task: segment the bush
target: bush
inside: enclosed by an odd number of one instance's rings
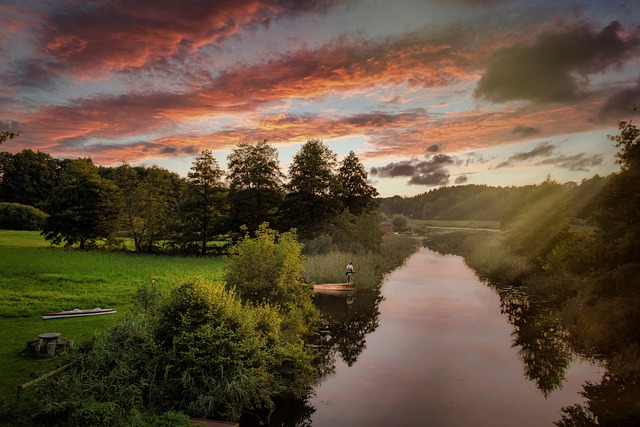
[[[230,420],[237,420],[246,409],[273,408],[273,397],[283,394],[305,392],[312,378],[311,357],[300,340],[285,339],[282,334],[282,319],[279,312],[267,305],[246,306],[222,286],[207,284],[198,278],[179,286],[159,311],[157,339],[167,358],[161,388],[166,407],[187,409],[194,415],[202,417],[219,417]]]
[[[116,421],[120,417],[121,410],[114,402],[94,402],[80,408],[74,412],[71,418],[71,424],[79,426],[93,426],[97,427],[102,426],[110,426],[115,425]]]
[[[36,231],[41,230],[47,218],[47,214],[39,209],[31,206],[15,203],[8,203],[0,202],[0,229],[13,230]]]

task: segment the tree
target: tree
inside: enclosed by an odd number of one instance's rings
[[[343,251],[347,251],[355,253],[374,252],[379,252],[383,237],[383,232],[380,226],[381,219],[381,215],[376,211],[356,216],[347,209],[338,216],[332,231],[332,242]]]
[[[282,202],[284,193],[283,186],[284,176],[280,170],[277,150],[265,140],[255,145],[244,143],[239,144],[228,157],[228,170],[227,177],[229,184],[228,202],[230,210],[229,215],[229,224],[231,229],[237,229],[244,224],[250,232],[254,232],[263,221],[277,222],[277,218]]]
[[[61,162],[48,154],[38,151],[24,150],[15,154],[4,153],[0,158],[0,200],[7,202],[23,204],[43,208],[45,201],[50,195],[53,188],[59,181],[61,170]]]
[[[640,257],[640,129],[631,122],[619,122],[620,134],[608,137],[615,142],[619,150],[617,154],[618,162],[621,166],[621,171],[610,179],[601,193],[598,201],[599,209],[595,215],[596,221],[602,232],[603,253],[612,265],[621,265],[625,263],[637,263]]]
[[[353,151],[350,151],[341,164],[338,170],[337,179],[337,195],[343,206],[356,216],[370,211],[376,208],[376,204],[373,198],[379,195],[376,189],[367,182],[368,178],[366,170]]]
[[[59,185],[54,188],[51,197],[47,200],[46,210],[49,215],[42,232],[46,240],[50,240],[54,244],[60,244],[64,242],[66,247],[77,243],[82,250],[86,249],[88,244],[100,238],[109,238],[117,228],[121,200],[119,190],[113,183],[100,177],[96,168],[89,158],[66,161]]]
[[[175,216],[179,195],[181,180],[178,175],[167,170],[156,166],[149,168],[134,168],[125,164],[115,169],[111,176],[122,192],[124,204],[122,212],[123,217],[122,222],[125,230],[133,240],[136,252],[140,253],[152,251],[160,240],[169,238],[169,228]]]
[[[222,216],[224,188],[221,180],[223,173],[210,150],[204,150],[196,157],[188,174],[188,180],[185,191],[185,196],[181,206],[182,214],[182,223],[183,243],[188,245],[192,242],[199,242],[199,253],[205,256],[207,252],[207,244],[214,232],[215,220]]]
[[[284,317],[285,327],[294,336],[306,332],[315,319],[317,314],[312,301],[313,289],[304,282],[301,276],[303,268],[302,245],[297,240],[294,232],[279,233],[269,228],[267,223],[262,223],[252,238],[248,232],[231,250],[232,257],[225,274],[225,280],[229,288],[234,288],[240,297],[255,304],[267,303],[279,307]]]
[[[334,171],[337,156],[320,140],[315,139],[307,142],[294,157],[289,173],[289,182],[285,185],[287,192],[284,203],[285,216],[288,220],[288,226],[296,228],[302,238],[310,239],[318,235],[335,217],[339,210],[340,204],[335,195],[336,182]]]

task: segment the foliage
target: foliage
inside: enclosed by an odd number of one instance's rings
[[[395,214],[397,215],[393,215],[392,220],[393,225],[395,230],[399,231],[403,231],[406,230],[408,222],[407,217],[403,215]]]
[[[462,186],[441,187],[422,194],[411,197],[394,196],[389,198],[378,199],[379,209],[387,215],[401,214],[412,219],[455,220],[500,220],[509,206],[514,195],[519,191],[515,188],[492,187],[483,185],[466,185]]]
[[[285,197],[283,209],[283,217],[287,221],[286,226],[290,228],[296,228],[303,239],[310,239],[320,234],[333,220],[340,209],[340,201],[335,197],[336,187],[336,178],[334,172],[336,161],[336,155],[320,140],[311,139],[304,144],[295,156],[289,170],[289,180],[286,186],[287,193]]]
[[[170,228],[176,218],[176,207],[179,201],[182,182],[178,175],[165,169],[154,166],[150,168],[132,167],[125,164],[113,170],[110,178],[118,185],[123,196],[122,223],[124,232],[133,239],[136,253],[151,252],[157,249],[159,244],[170,237]]]
[[[170,407],[187,407],[193,415],[210,417],[215,415],[236,421],[244,410],[262,407],[273,407],[273,396],[286,392],[303,393],[312,373],[310,366],[310,357],[299,340],[283,340],[281,333],[281,318],[277,311],[264,304],[248,307],[244,305],[222,286],[211,285],[199,280],[193,280],[182,285],[173,291],[170,298],[160,311],[156,336],[161,348],[167,353],[167,364],[163,375],[162,386],[164,403]]]
[[[179,240],[184,248],[198,243],[200,255],[206,255],[208,244],[215,232],[215,221],[222,216],[224,208],[224,194],[222,180],[223,173],[210,150],[204,150],[196,157],[188,174],[188,180],[180,209],[180,230],[181,236]]]
[[[84,318],[79,322],[75,319],[61,319],[55,322],[55,331],[62,333],[63,340],[73,340],[77,343],[88,340],[131,311],[139,289],[164,294],[181,283],[185,277],[197,275],[211,281],[222,279],[224,258],[185,257],[147,254],[140,256],[129,253],[98,251],[78,251],[50,246],[38,232],[12,231],[0,230],[0,338],[0,360],[3,367],[0,371],[0,400],[14,401],[16,387],[31,378],[33,372],[45,373],[55,368],[56,359],[28,360],[20,357],[18,350],[24,348],[26,339],[34,338],[43,331],[42,313],[67,309],[100,307],[117,309],[117,313],[107,316],[95,316]],[[147,300],[151,304],[159,299],[149,294]],[[155,279],[153,289],[150,282],[151,277]]]
[[[361,253],[369,251],[378,252],[381,244],[383,233],[380,227],[381,216],[377,211],[357,216],[352,215],[348,209],[338,216],[332,229],[332,240],[335,246],[346,252]]]
[[[357,216],[372,211],[376,206],[374,199],[378,194],[377,190],[367,182],[368,178],[366,170],[353,151],[350,151],[340,164],[337,175],[337,196],[341,203],[344,209],[348,209],[351,213]]]
[[[535,261],[543,257],[567,233],[571,218],[571,211],[566,202],[567,192],[565,187],[548,179],[529,193],[526,203],[520,205],[518,209],[508,213],[502,220],[502,227],[506,234],[505,243],[513,253],[523,256]]]
[[[257,144],[240,143],[228,157],[228,169],[227,178],[229,182],[229,191],[228,195],[229,211],[228,227],[232,230],[238,229],[244,224],[250,232],[257,230],[260,224],[266,221],[277,221],[284,194],[283,183],[284,176],[280,170],[277,150],[265,140]]]
[[[305,280],[316,283],[340,283],[345,281],[345,265],[353,259],[356,272],[354,280],[359,288],[371,288],[377,286],[381,281],[384,275],[403,263],[406,258],[416,251],[419,242],[415,239],[405,235],[384,235],[378,251],[356,254],[335,249],[326,253],[317,253],[306,257],[303,272]]]
[[[0,144],[4,143],[6,141],[10,140],[19,136],[20,132],[4,131],[0,131]]]
[[[0,229],[11,230],[30,230],[32,231],[41,230],[47,218],[47,214],[39,209],[32,206],[24,205],[16,203],[6,203],[0,202]]]
[[[242,299],[257,304],[267,303],[278,306],[288,322],[284,327],[296,335],[306,332],[317,314],[312,302],[312,288],[302,280],[301,273],[303,268],[302,245],[297,241],[294,231],[280,233],[269,228],[267,223],[263,223],[256,231],[254,238],[247,233],[229,252],[234,255],[227,266],[225,280],[229,288],[234,288]]]
[[[46,201],[60,177],[62,162],[45,153],[38,151],[24,150],[16,154],[0,153],[0,200],[2,201],[34,206],[43,209]]]
[[[212,284],[196,278],[183,283],[163,299],[157,310],[140,311],[115,323],[89,344],[80,346],[77,351],[66,353],[60,363],[71,363],[69,368],[48,380],[46,387],[35,387],[22,397],[25,402],[41,402],[30,415],[32,424],[46,422],[50,425],[64,425],[70,422],[85,425],[135,425],[147,425],[145,420],[154,425],[171,425],[172,418],[181,424],[184,419],[179,413],[168,412],[161,416],[151,416],[168,410],[179,411],[200,417],[237,420],[245,410],[273,408],[275,396],[303,397],[307,395],[314,372],[311,366],[312,355],[305,347],[303,341],[284,334],[282,317],[277,310],[267,305],[245,305],[221,284]]]
[[[80,249],[86,249],[87,245],[101,238],[109,238],[116,230],[120,204],[120,196],[118,188],[112,183],[100,177],[96,168],[90,159],[77,159],[67,163],[61,177],[60,182],[54,189],[50,198],[47,202],[46,211],[50,214],[43,228],[43,235],[55,245],[63,243],[67,246],[79,244]]]

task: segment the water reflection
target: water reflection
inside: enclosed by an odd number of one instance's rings
[[[379,305],[382,299],[379,287],[371,289],[361,289],[356,292],[339,296],[333,295],[315,294],[315,302],[321,312],[321,317],[318,327],[318,334],[316,344],[319,350],[319,367],[321,374],[321,379],[334,372],[336,357],[340,357],[348,366],[352,366],[366,346],[366,336],[377,328],[380,314]]]
[[[513,326],[512,339],[512,346],[518,348],[518,354],[522,360],[526,377],[534,382],[539,390],[546,396],[553,391],[561,387],[566,377],[566,371],[573,359],[574,355],[569,345],[567,333],[562,329],[554,312],[549,306],[540,301],[532,299],[520,288],[496,285],[486,282],[489,286],[495,290],[499,296],[501,313],[506,314],[509,323]]]
[[[501,289],[483,285],[458,257],[444,256],[422,249],[402,267],[391,274],[380,291],[356,292],[352,299],[318,295],[316,302],[323,313],[318,344],[322,377],[310,402],[316,411],[310,415],[314,426],[427,425],[549,425],[558,418],[562,407],[581,402],[578,392],[585,379],[596,379],[599,374],[598,368],[575,358],[551,312],[516,289]]]

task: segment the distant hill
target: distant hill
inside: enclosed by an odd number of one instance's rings
[[[541,184],[516,187],[496,187],[484,185],[469,185],[445,187],[438,188],[422,194],[411,197],[396,196],[376,199],[380,210],[389,216],[400,215],[416,219],[441,220],[471,220],[500,221],[511,213],[529,202],[541,185],[553,184],[567,191],[569,204],[578,218],[588,217],[589,207],[608,179],[596,175],[592,178],[583,181],[579,184],[573,183],[560,184],[549,180]]]

